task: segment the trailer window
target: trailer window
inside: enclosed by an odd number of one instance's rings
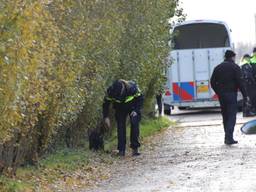
[[[174,45],[174,49],[188,49],[207,48],[228,47],[230,47],[230,43],[229,34],[227,31],[226,27],[222,24],[205,23],[202,23],[198,24],[190,24],[179,26],[174,29],[174,36],[173,41]]]

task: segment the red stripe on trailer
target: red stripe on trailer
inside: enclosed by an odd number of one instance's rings
[[[181,92],[181,96],[182,100],[189,101],[189,100],[193,100],[193,96],[186,92],[185,90],[181,89],[180,88]]]
[[[173,92],[177,95],[181,95],[179,94],[180,86],[179,88],[178,83],[173,83]]]
[[[181,101],[181,98],[179,92],[180,94],[180,90],[179,85],[178,83],[173,83],[173,89],[172,87],[173,91],[172,89],[173,93],[173,100],[176,101]]]
[[[183,88],[179,86],[179,83],[173,83],[173,90],[174,94],[180,97],[181,99],[181,100],[185,101],[189,101],[193,100],[193,97],[195,97],[188,92],[188,91]],[[194,87],[194,82],[187,82],[191,87]],[[186,82],[182,83],[185,84]]]
[[[189,82],[190,85],[194,87],[194,82]]]

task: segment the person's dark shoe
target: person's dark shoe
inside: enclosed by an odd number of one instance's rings
[[[246,112],[248,113],[243,113],[243,117],[251,117],[256,115],[256,113],[254,112]]]
[[[238,141],[234,140],[225,140],[224,144],[225,143],[227,145],[239,144],[238,143]]]
[[[140,154],[138,151],[138,149],[133,149],[132,152],[132,156],[139,156]]]
[[[118,153],[118,156],[123,157],[125,156],[125,151],[120,150]]]

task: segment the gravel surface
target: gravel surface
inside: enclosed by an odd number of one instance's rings
[[[242,118],[241,112],[237,117],[237,126],[235,130],[235,138],[239,141],[239,145],[227,146],[223,144],[223,132],[221,116],[218,110],[209,110],[205,111],[195,110],[187,111],[175,111],[170,118],[178,123],[176,127],[171,127],[166,131],[150,139],[144,143],[143,153],[140,157],[134,158],[128,155],[125,159],[117,160],[111,167],[111,178],[99,184],[96,188],[83,191],[94,192],[201,192],[231,191],[244,192],[256,192],[256,144],[256,135],[249,136],[241,134],[240,130],[241,124],[253,118]]]

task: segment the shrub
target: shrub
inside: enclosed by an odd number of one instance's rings
[[[57,143],[65,143],[69,146],[77,146],[82,143],[86,136],[88,129],[95,127],[101,116],[101,107],[105,88],[116,78],[136,80],[145,94],[145,115],[152,111],[155,94],[164,81],[163,71],[166,67],[165,59],[169,48],[167,44],[170,38],[168,19],[174,16],[182,16],[181,10],[177,8],[179,0],[143,0],[139,1],[113,0],[92,0],[88,1],[76,0],[44,0],[40,1],[32,0],[0,0],[0,118],[0,168],[15,167],[27,161],[33,162],[51,146]]]

